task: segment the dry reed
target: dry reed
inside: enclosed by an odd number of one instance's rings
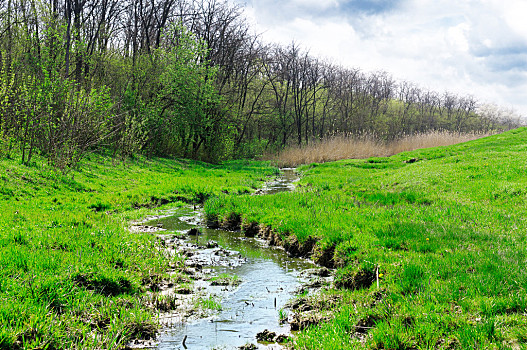
[[[315,162],[320,163],[344,159],[362,159],[372,157],[377,157],[390,156],[402,152],[431,147],[446,146],[473,140],[491,135],[487,133],[454,133],[443,131],[434,131],[429,133],[407,136],[397,140],[388,143],[376,140],[372,137],[361,137],[335,136],[300,147],[294,146],[285,149],[277,155],[265,157],[266,159],[276,161],[277,165],[281,167],[295,167],[302,164],[307,164]]]

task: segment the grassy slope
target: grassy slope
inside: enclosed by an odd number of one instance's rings
[[[33,348],[51,349],[58,348],[113,348],[131,338],[151,335],[155,330],[155,323],[151,320],[155,310],[144,308],[145,292],[153,281],[170,278],[176,283],[186,280],[178,274],[168,277],[167,270],[179,264],[178,259],[166,256],[150,234],[130,234],[127,229],[130,220],[155,212],[153,208],[162,203],[171,202],[173,206],[183,205],[182,201],[197,202],[221,192],[244,193],[257,187],[274,170],[260,163],[234,162],[218,166],[164,159],[139,160],[126,164],[112,164],[109,159],[93,155],[79,170],[65,177],[58,174],[44,164],[36,164],[29,168],[7,159],[0,159],[0,271],[0,349]]]
[[[337,284],[343,287],[335,292],[346,301],[334,311],[335,320],[301,333],[296,340],[296,349],[343,348],[429,349],[436,348],[509,348],[527,345],[527,319],[523,316],[527,309],[527,272],[525,265],[527,258],[527,128],[520,129],[454,146],[434,148],[402,153],[392,157],[308,165],[300,169],[304,174],[296,192],[267,196],[222,197],[208,202],[205,209],[209,215],[227,216],[231,212],[242,213],[245,221],[254,221],[270,225],[279,232],[296,234],[300,241],[310,236],[319,238],[319,247],[335,247],[334,262],[341,267],[337,273]],[[380,290],[375,284],[361,288],[358,276],[374,276],[375,266],[380,266]],[[413,158],[420,159],[414,163],[404,162]]]

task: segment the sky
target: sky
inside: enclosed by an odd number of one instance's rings
[[[229,0],[243,6],[246,17],[265,42],[288,45],[294,42],[312,55],[351,68],[359,68],[365,72],[386,71],[397,80],[407,80],[423,88],[440,92],[448,91],[462,95],[472,95],[482,104],[493,103],[505,108],[514,108],[519,115],[527,117],[527,15],[527,0],[263,0]]]

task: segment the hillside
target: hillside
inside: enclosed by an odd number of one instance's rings
[[[300,333],[295,341],[296,349],[319,349],[354,348],[395,349],[433,348],[447,349],[492,348],[516,348],[525,345],[527,299],[525,295],[527,273],[524,267],[526,258],[527,146],[527,128],[520,129],[457,145],[406,152],[387,158],[376,158],[307,165],[299,168],[303,175],[295,192],[266,196],[224,196],[207,202],[205,208],[209,220],[228,220],[234,213],[242,216],[242,229],[253,228],[255,223],[272,228],[281,238],[283,247],[296,254],[316,241],[315,247],[307,252],[309,256],[320,263],[337,268],[334,286],[309,302],[318,307],[318,318],[330,320]]]

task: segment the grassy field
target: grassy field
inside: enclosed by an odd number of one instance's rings
[[[295,349],[494,349],[527,347],[527,196],[527,128],[520,129],[453,146],[432,148],[403,153],[387,158],[372,158],[303,166],[299,168],[303,176],[295,192],[264,196],[222,196],[209,200],[204,207],[208,218],[223,220],[240,213],[245,224],[254,222],[273,227],[286,243],[294,237],[301,242],[317,241],[311,258],[316,259],[329,254],[331,259],[328,263],[338,267],[334,286],[324,298],[332,297],[341,301],[336,308],[327,311],[331,320],[297,334]]]
[[[240,161],[216,165],[168,159],[137,159],[115,164],[105,156],[92,155],[77,170],[64,177],[39,161],[28,167],[8,159],[0,159],[0,338],[0,349],[116,348],[133,338],[155,336],[155,307],[149,307],[149,291],[156,282],[169,279],[174,283],[186,283],[189,278],[179,273],[167,274],[182,264],[178,258],[167,255],[152,235],[128,232],[129,223],[171,206],[204,203],[207,217],[228,221],[240,213],[244,224],[255,222],[272,227],[287,242],[316,243],[311,258],[337,268],[334,286],[320,297],[318,313],[330,320],[298,333],[293,343],[296,349],[366,348],[371,349],[442,349],[525,348],[527,343],[527,273],[524,266],[527,259],[527,128],[523,128],[458,145],[406,152],[387,158],[374,158],[301,166],[302,178],[295,192],[264,196],[246,196],[276,171],[263,163]]]
[[[194,162],[163,159],[137,159],[116,165],[107,157],[92,155],[78,169],[67,176],[61,175],[43,163],[37,162],[28,167],[7,159],[0,160],[0,349],[105,349],[116,348],[134,338],[148,338],[155,335],[157,325],[153,317],[158,310],[148,306],[149,291],[156,282],[169,279],[175,284],[187,281],[187,277],[177,273],[168,275],[168,271],[180,265],[179,259],[170,256],[160,249],[153,235],[128,232],[129,222],[154,213],[159,206],[178,206],[188,203],[198,204],[210,197],[225,193],[240,194],[252,191],[277,170],[262,163],[243,161],[226,163],[217,166]]]

